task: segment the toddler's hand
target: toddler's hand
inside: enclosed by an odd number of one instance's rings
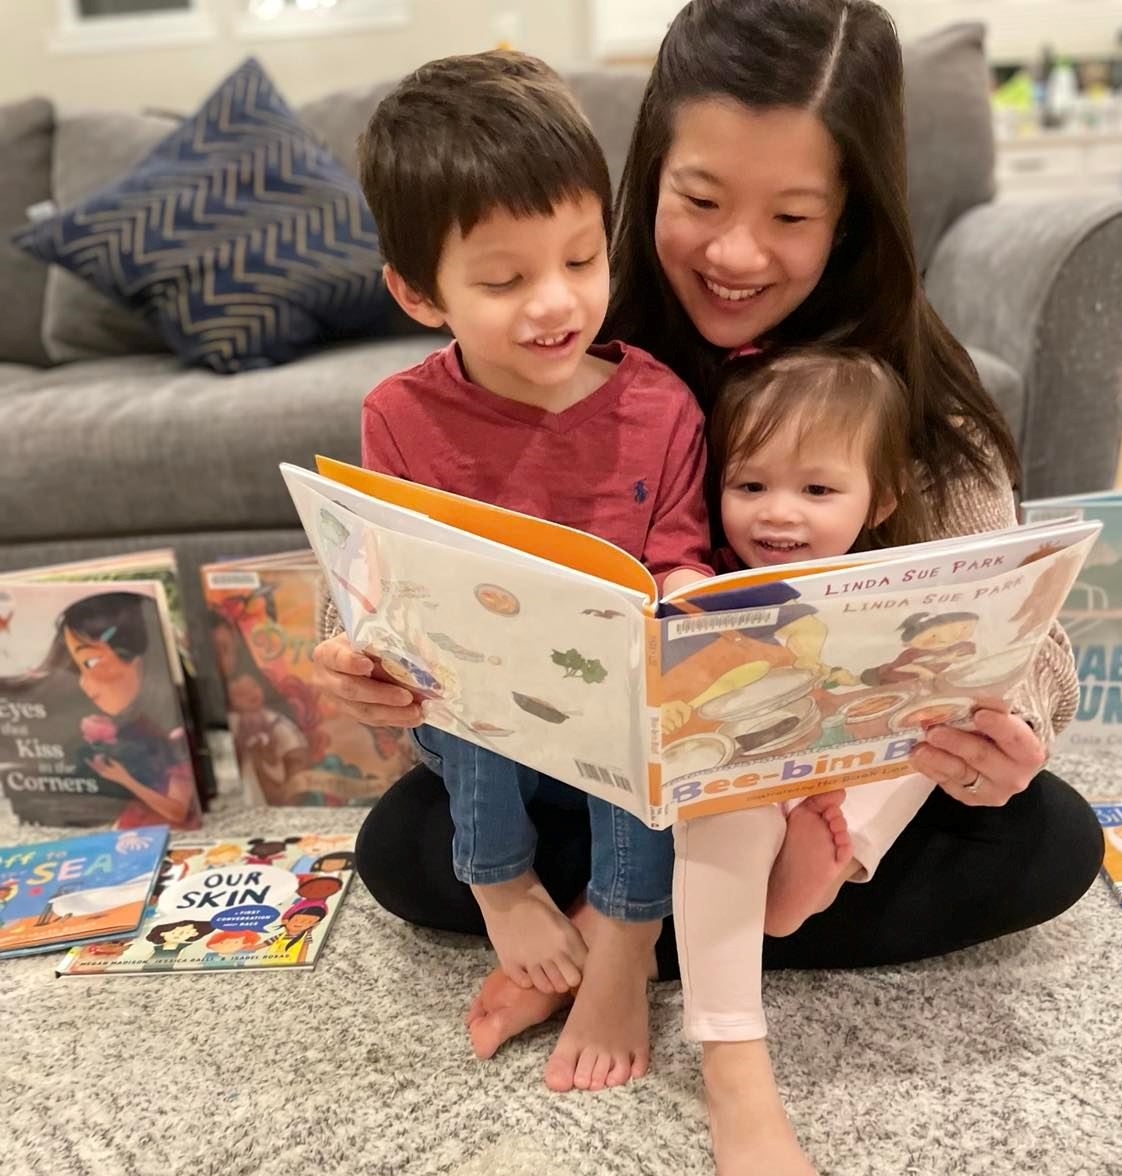
[[[319,644],[313,652],[314,669],[313,684],[331,699],[339,711],[367,725],[412,728],[424,723],[419,701],[404,687],[389,680],[377,659],[353,651],[345,634],[341,633]]]

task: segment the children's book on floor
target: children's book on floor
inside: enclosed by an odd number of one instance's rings
[[[1060,619],[1072,641],[1080,683],[1080,703],[1074,720],[1056,740],[1056,748],[1089,752],[1122,748],[1122,493],[1104,493],[1036,500],[1022,504],[1022,515],[1026,522],[1032,523],[1072,517],[1101,521],[1102,531],[1060,610]]]
[[[182,598],[176,552],[171,548],[158,548],[125,553],[93,559],[18,570],[0,575],[0,579],[27,580],[46,582],[119,583],[125,581],[158,581],[163,587],[171,633],[178,656],[185,699],[184,714],[188,722],[187,735],[203,807],[217,794],[216,780],[205,734],[197,665],[192,651]]]
[[[0,578],[0,786],[21,822],[129,828],[163,822],[177,828],[197,828],[200,822],[202,783],[209,759],[201,759],[163,579],[48,580],[33,573],[27,578]]]
[[[232,838],[220,841],[181,842],[170,847],[142,924],[133,936],[73,949],[56,969],[59,977],[187,973],[284,968],[313,969],[349,886],[354,866],[353,835],[328,835],[312,833],[278,838]]]
[[[1100,528],[1098,522],[1061,522],[711,578],[659,599],[653,579],[638,560],[595,536],[321,457],[318,474],[285,464],[281,468],[353,647],[379,658],[384,673],[427,700],[425,721],[617,804],[657,829],[682,819],[903,775],[909,771],[908,752],[928,725],[944,722],[966,727],[980,703],[1003,703],[1024,680]]]
[[[0,847],[0,958],[60,950],[77,943],[92,943],[133,933],[141,922],[159,873],[168,839],[167,826],[152,826],[123,831],[98,832],[49,841]]]
[[[416,756],[407,730],[366,726],[344,715],[312,684],[313,651],[317,643],[317,594],[321,576],[312,550],[205,565],[201,572],[216,660],[222,674],[229,723],[247,801],[277,805],[370,805],[413,764]]]
[[[1115,802],[1101,802],[1091,804],[1104,833],[1104,856],[1101,872],[1117,901],[1122,904],[1122,804]]]

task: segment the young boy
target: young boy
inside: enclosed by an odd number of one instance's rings
[[[508,51],[433,61],[410,76],[379,105],[360,141],[361,179],[381,235],[387,286],[401,307],[420,324],[450,329],[455,342],[417,366],[385,380],[366,397],[361,421],[364,466],[599,534],[643,560],[665,591],[708,574],[708,530],[703,501],[703,417],[687,387],[644,352],[617,343],[593,346],[609,301],[607,250],[611,193],[607,165],[590,127],[557,75],[540,61]],[[540,792],[579,792],[432,727],[415,732],[424,758],[444,779],[452,803],[454,871],[475,895],[506,980],[487,986],[468,1017],[475,1052],[488,1057],[512,1031],[560,1006],[579,984],[572,1012],[546,1069],[546,1084],[560,1090],[618,1085],[645,1072],[649,1054],[646,989],[656,938],[671,905],[672,841],[614,806],[589,797],[593,860],[586,904],[570,919],[556,907],[533,871],[537,834],[525,806]]]

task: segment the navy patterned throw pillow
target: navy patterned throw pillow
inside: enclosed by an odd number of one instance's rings
[[[282,363],[323,342],[378,333],[388,309],[376,228],[358,185],[328,151],[295,117],[257,61],[250,58],[219,86],[193,117],[187,119],[130,173],[59,214],[21,229],[12,240],[42,261],[59,264],[141,313],[182,360],[226,373]]]

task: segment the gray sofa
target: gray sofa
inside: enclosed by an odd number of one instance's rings
[[[181,367],[141,322],[65,272],[48,270],[0,243],[0,288],[7,314],[0,321],[0,501],[0,570],[170,544],[178,550],[192,634],[202,667],[207,721],[223,722],[220,688],[212,666],[197,573],[204,561],[303,547],[303,535],[276,468],[283,459],[309,465],[316,452],[358,461],[358,410],[365,392],[385,374],[419,360],[440,339],[415,332],[326,349],[283,367],[226,376]],[[1025,462],[1025,493],[1039,495],[1098,489],[1112,484],[1122,428],[1122,202],[1089,202],[1075,197],[1040,205],[992,203],[994,151],[980,26],[959,26],[906,48],[911,193],[917,246],[931,298],[956,334],[970,347],[984,380],[1009,420]],[[174,124],[154,115],[57,110],[35,98],[0,112],[0,237],[23,222],[26,207],[48,198],[64,205],[123,171],[147,152]],[[571,79],[619,177],[643,83],[639,73],[585,72]],[[301,109],[303,120],[353,167],[355,138],[385,86],[328,96]]]

